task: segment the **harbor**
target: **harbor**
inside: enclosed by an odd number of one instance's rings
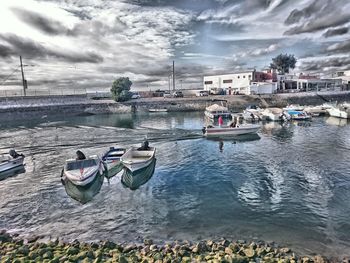
[[[160,246],[167,242],[186,240],[195,244],[202,240],[225,238],[229,240],[246,240],[247,247],[252,242],[257,244],[260,240],[273,241],[281,247],[288,247],[297,255],[313,258],[317,255],[340,259],[346,257],[350,241],[343,233],[347,233],[348,190],[347,175],[350,171],[347,162],[349,147],[349,122],[345,119],[330,117],[316,117],[309,121],[263,122],[257,134],[220,139],[203,137],[201,129],[205,120],[204,111],[190,112],[147,112],[83,116],[49,117],[20,125],[14,120],[1,129],[1,149],[14,148],[25,155],[25,171],[1,180],[1,226],[23,239],[41,235],[44,242],[58,238],[66,243],[77,239],[81,242],[105,240],[118,243],[122,240],[126,244],[137,244],[148,238]],[[96,154],[102,156],[111,145],[128,147],[139,146],[146,135],[150,145],[157,148],[155,168],[151,168],[136,181],[130,181],[130,175],[123,171],[103,181],[97,179],[87,193],[65,188],[60,179],[61,171],[67,157],[74,158],[75,149],[79,149],[89,156]],[[89,215],[86,221],[84,215]]]

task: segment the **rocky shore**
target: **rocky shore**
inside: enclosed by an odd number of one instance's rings
[[[15,262],[50,262],[54,263],[65,262],[117,262],[121,263],[136,262],[153,262],[157,263],[166,262],[177,262],[181,263],[194,262],[210,262],[214,263],[221,262],[248,263],[252,262],[267,263],[300,263],[350,262],[350,259],[334,260],[330,260],[321,256],[300,256],[295,254],[290,248],[284,247],[278,247],[275,243],[236,241],[231,241],[224,239],[214,241],[209,240],[193,243],[187,241],[181,242],[178,241],[162,245],[153,244],[152,240],[144,240],[144,244],[119,244],[108,241],[104,241],[89,243],[82,243],[77,240],[68,243],[58,240],[43,243],[34,238],[30,240],[24,240],[2,231],[0,233],[0,263]]]

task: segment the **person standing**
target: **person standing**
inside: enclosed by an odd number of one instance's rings
[[[219,127],[222,127],[223,123],[223,120],[222,116],[219,116],[218,121]]]

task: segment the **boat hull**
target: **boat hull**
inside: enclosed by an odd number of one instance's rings
[[[206,128],[205,134],[204,135],[208,137],[223,136],[232,136],[239,135],[256,133],[259,130],[260,126],[258,125],[244,125],[246,126],[234,127],[236,128],[226,127],[220,127]]]
[[[328,112],[330,116],[339,118],[348,119],[350,118],[350,114],[348,112],[344,111],[341,110],[336,108],[331,108],[333,109],[327,109],[327,113]]]
[[[22,166],[24,161],[24,157],[22,156],[20,157],[6,161],[7,162],[0,163],[0,173],[3,172],[8,171],[17,167]]]

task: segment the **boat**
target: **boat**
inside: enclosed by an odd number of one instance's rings
[[[243,119],[250,122],[253,122],[257,121],[262,120],[262,118],[261,113],[262,109],[255,105],[249,105],[243,112]]]
[[[128,150],[125,153],[121,158],[120,160],[124,166],[132,172],[139,170],[147,166],[152,162],[155,157],[156,148],[154,147],[150,147],[149,148],[148,143],[147,141],[140,147],[132,147]]]
[[[284,108],[282,109],[285,111],[303,111],[305,107],[303,106],[298,105],[300,104],[290,104],[288,105]]]
[[[24,165],[20,165],[22,166],[18,166],[9,170],[2,172],[0,172],[0,181],[4,180],[10,177],[13,177],[20,174],[25,173],[26,170],[25,169]]]
[[[328,112],[330,116],[340,118],[346,119],[350,119],[350,105],[345,104],[334,107],[327,109],[327,113]]]
[[[103,184],[104,178],[103,173],[101,176],[100,174],[95,177],[89,184],[84,186],[76,185],[73,183],[62,173],[61,177],[61,181],[63,185],[68,196],[69,196],[73,199],[83,204],[84,204],[92,200],[94,196],[96,196],[99,192]]]
[[[83,186],[87,185],[93,181],[95,177],[99,174],[103,174],[106,170],[105,164],[102,161],[96,154],[87,158],[71,159],[67,160],[63,170],[63,174],[75,185]]]
[[[265,119],[271,121],[286,121],[290,119],[290,115],[286,113],[286,112],[279,108],[267,108],[261,112],[263,119]]]
[[[124,169],[121,179],[122,184],[126,187],[130,188],[131,190],[135,190],[146,183],[153,176],[155,169],[156,161],[155,157],[148,166],[133,172],[128,169]]]
[[[204,135],[204,136],[208,137],[213,136],[213,137],[228,136],[232,136],[239,135],[256,133],[260,128],[260,125],[254,124],[241,124],[243,125],[231,126],[233,125],[224,126],[218,127],[220,126],[210,126],[212,125],[203,128],[202,131]]]
[[[289,114],[291,119],[294,120],[311,120],[311,116],[307,114],[307,113],[303,111],[290,110],[285,112],[287,113],[285,114]]]
[[[326,110],[323,105],[320,105],[316,106],[308,106],[304,108],[304,112],[305,112],[313,117],[316,117],[321,115],[325,115],[327,111]]]
[[[221,106],[217,104],[213,104],[212,106],[206,107],[205,114],[208,118],[213,119],[217,118],[220,116],[224,118],[231,118],[231,114],[228,109],[227,107]]]
[[[151,108],[147,111],[152,112],[168,112],[168,109],[166,108]]]
[[[108,173],[106,173],[107,177],[109,177],[109,178],[119,173],[123,168],[123,166],[121,162],[120,161],[121,156],[126,152],[126,149],[117,147],[118,148],[111,147],[110,148],[102,157],[102,161],[106,164]]]
[[[14,150],[10,150],[8,155],[4,155],[0,156],[0,173],[3,172],[13,169],[20,166],[23,166],[25,156],[23,154],[19,154]]]

